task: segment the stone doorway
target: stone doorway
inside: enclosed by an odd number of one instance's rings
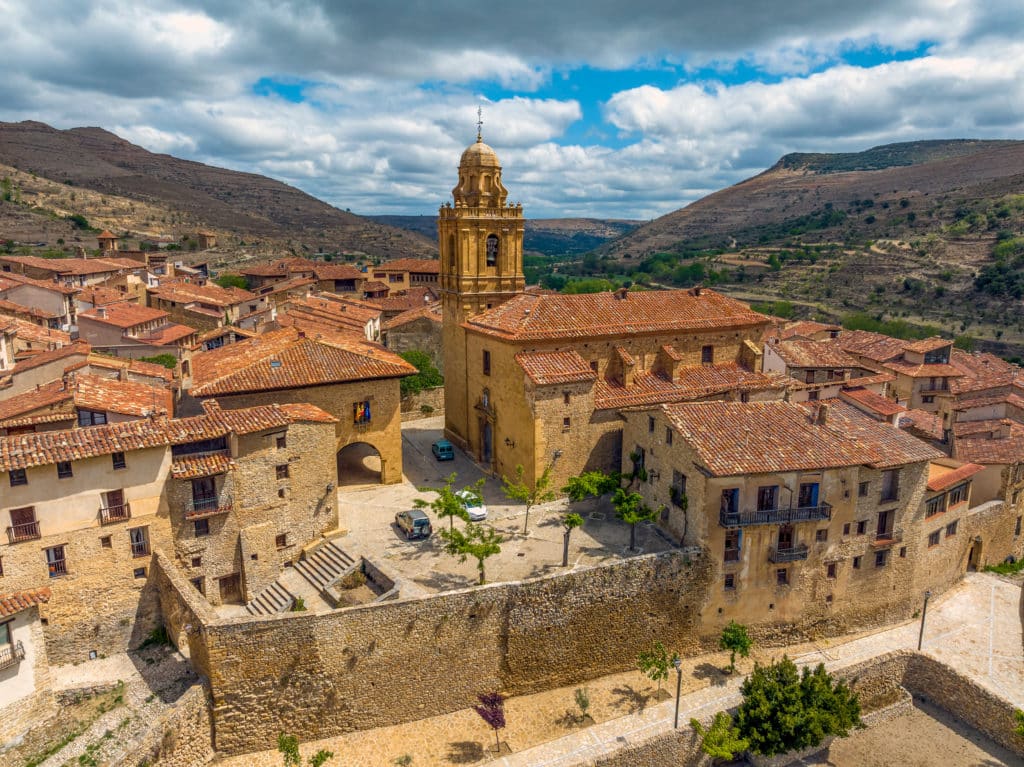
[[[967,572],[975,572],[979,569],[982,559],[983,547],[983,543],[980,537],[976,537],[970,550],[967,567]]]
[[[484,421],[482,425],[481,436],[481,453],[480,458],[481,462],[485,467],[490,468],[493,462],[493,425],[488,421]]]
[[[363,441],[344,446],[337,454],[337,468],[338,486],[346,486],[376,484],[380,484],[382,480],[383,465],[380,452],[372,445]]]

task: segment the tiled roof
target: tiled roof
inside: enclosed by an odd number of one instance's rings
[[[119,237],[113,234],[108,230],[104,229],[97,237],[98,240],[109,239],[120,239]]]
[[[821,341],[797,339],[782,341],[772,347],[776,353],[789,367],[808,368],[854,368],[859,367],[859,363],[834,343]]]
[[[999,427],[987,431],[984,435],[966,436],[957,436],[955,440],[955,456],[959,459],[981,464],[1011,464],[1024,463],[1024,428],[1015,423],[1011,425],[1010,437],[989,436],[992,431],[997,431]]]
[[[961,371],[953,365],[939,363],[919,364],[899,359],[892,359],[883,363],[886,368],[907,376],[915,378],[936,377],[958,377],[962,375]]]
[[[127,302],[131,300],[130,296],[115,289],[100,285],[84,287],[76,296],[76,301],[88,303],[94,306],[105,306],[118,303]]]
[[[993,418],[973,421],[958,421],[954,423],[953,430],[954,434],[958,437],[963,436],[973,436],[985,434],[987,439],[991,435],[997,434],[1007,426],[1011,427],[1011,432],[1016,430],[1011,419]]]
[[[904,343],[904,350],[923,354],[947,347],[951,347],[954,341],[934,336],[928,338],[907,343]]]
[[[813,423],[812,414],[798,405],[782,401],[754,403],[718,402],[665,404],[660,407],[672,425],[697,453],[701,462],[713,475],[720,476],[829,468],[858,465],[870,462],[872,455],[853,440],[847,439],[830,428]]]
[[[405,311],[399,314],[383,323],[383,329],[390,330],[398,328],[422,318],[426,318],[435,323],[443,323],[443,314],[441,302],[436,302],[429,304]]]
[[[35,606],[48,602],[51,597],[51,591],[49,587],[4,594],[0,595],[0,617],[8,617]]]
[[[691,401],[735,391],[744,392],[774,390],[781,392],[795,382],[787,376],[750,372],[733,362],[719,365],[697,366],[680,370],[676,380],[672,381],[654,372],[637,372],[633,378],[633,385],[627,388],[621,382],[598,379],[594,389],[595,408],[601,410],[672,402]]]
[[[171,476],[176,479],[189,479],[216,475],[225,473],[233,469],[235,465],[230,456],[224,453],[211,453],[211,454],[191,456],[182,456],[174,458],[171,464]]]
[[[379,281],[370,281],[363,284],[362,289],[365,292],[370,292],[389,291],[390,289],[388,285]]]
[[[956,468],[947,467],[940,464],[932,463],[929,467],[927,486],[928,491],[940,491],[957,484],[986,469],[982,464],[968,463]]]
[[[438,259],[428,259],[402,258],[388,261],[374,267],[375,271],[395,272],[397,271],[413,273],[436,274],[440,274],[440,263]]]
[[[161,365],[134,359],[109,357],[101,354],[92,353],[83,364],[92,367],[111,370],[125,370],[143,377],[159,378],[169,383],[175,379],[173,371]]]
[[[869,376],[862,376],[849,379],[843,384],[847,386],[856,386],[865,387],[885,383],[890,383],[895,381],[895,376],[888,373],[881,373]]]
[[[473,331],[511,340],[530,340],[616,336],[649,333],[683,332],[708,329],[762,326],[768,322],[764,316],[752,311],[744,303],[704,288],[698,296],[695,290],[634,291],[621,298],[610,292],[576,295],[550,294],[519,294],[497,307],[473,317],[463,326]]]
[[[334,416],[318,407],[309,403],[286,403],[278,406],[290,420],[297,422],[305,421],[310,422],[337,423],[338,419]]]
[[[882,334],[860,330],[842,332],[838,338],[831,341],[850,354],[861,356],[876,362],[882,362],[902,356],[905,342]]]
[[[531,381],[537,385],[547,385],[596,380],[596,373],[584,359],[575,351],[538,351],[536,352],[523,352],[515,355],[516,361]]]
[[[0,426],[6,427],[25,424],[25,414],[61,416],[51,420],[67,420],[75,417],[74,409],[69,405],[73,400],[74,392],[62,384],[61,380],[57,380],[27,391],[8,399],[0,400]],[[49,413],[35,413],[44,408],[49,408]],[[67,403],[65,407],[57,408],[61,403]],[[28,422],[37,422],[29,418]]]
[[[194,335],[198,332],[195,328],[180,324],[170,323],[161,327],[154,331],[148,331],[132,336],[133,339],[144,343],[159,346],[175,344],[179,341]]]
[[[307,277],[296,276],[274,283],[273,285],[266,287],[260,289],[259,295],[274,295],[299,288],[311,286],[315,284],[315,279]]]
[[[898,424],[900,428],[917,435],[924,439],[940,440],[944,437],[942,421],[938,414],[916,409],[911,409],[899,416]]]
[[[975,408],[984,407],[1001,404],[1007,404],[1024,409],[1024,397],[1015,390],[1013,391],[967,399],[960,399],[954,409],[958,411],[964,411]]]
[[[810,340],[811,336],[817,333],[842,330],[840,325],[831,325],[813,321],[799,321],[788,325],[782,329],[780,336],[783,340],[790,339],[796,337],[805,337]]]
[[[145,264],[135,260],[118,257],[87,258],[67,258],[49,259],[31,256],[6,256],[0,257],[0,261],[19,264],[26,267],[47,271],[62,275],[84,276],[109,272],[118,272],[127,269],[145,269]]]
[[[134,303],[121,303],[102,307],[95,307],[79,314],[79,318],[86,318],[93,321],[125,329],[149,322],[159,321],[169,316],[166,311]]]
[[[224,308],[243,302],[256,300],[258,296],[250,291],[234,287],[224,288],[214,284],[207,284],[203,286],[181,282],[162,284],[150,292],[162,300],[186,304],[194,302],[205,303]]]
[[[9,290],[15,284],[31,285],[42,289],[59,293],[63,295],[75,295],[80,289],[76,287],[68,287],[51,281],[35,279],[22,274],[11,272],[2,272],[0,275],[0,290]]]
[[[366,274],[354,266],[347,264],[322,263],[316,262],[315,273],[318,280],[358,280],[366,278]]]
[[[856,387],[858,388],[843,388],[840,392],[840,399],[852,400],[856,406],[860,405],[863,410],[870,411],[884,417],[890,416],[904,412],[907,408],[888,398],[880,395],[868,389]]]
[[[273,261],[268,263],[252,265],[237,271],[242,275],[261,277],[279,277],[295,272],[301,272],[312,271],[318,263],[302,258],[287,258]]]
[[[70,381],[56,380],[6,400],[0,400],[0,426],[8,427],[28,423],[40,423],[66,420],[75,416],[74,407],[141,417],[156,413],[170,414],[173,409],[173,395],[170,390],[132,381],[123,381],[98,375],[78,374]],[[48,407],[50,412],[39,413],[35,411]],[[56,406],[66,402],[66,407],[56,410]]]
[[[2,299],[0,299],[0,310],[6,313],[14,316],[27,317],[46,321],[56,319],[63,315],[47,312],[37,308]]]
[[[425,304],[437,302],[437,295],[427,286],[414,286],[396,294],[390,294],[386,297],[374,300],[381,306],[382,310],[390,312],[407,310],[420,307]]]
[[[950,381],[951,391],[956,395],[1012,385],[1016,382],[1024,387],[1024,370],[1017,366],[989,353],[970,353],[954,348],[951,353],[950,363],[962,373],[962,377]]]
[[[27,341],[46,344],[48,348],[52,348],[70,344],[71,340],[70,334],[59,330],[39,326],[27,320],[0,313],[0,321],[14,326],[18,338]]]
[[[334,300],[319,296],[310,296],[302,299],[290,299],[279,307],[277,322],[281,327],[295,327],[306,331],[312,335],[318,332],[335,333],[355,333],[362,336],[368,323],[380,317],[382,310],[360,303]]]
[[[870,460],[865,462],[876,468],[886,468],[943,457],[944,454],[920,440],[887,423],[878,421],[863,413],[853,406],[835,399],[821,401],[829,406],[827,421],[828,428],[852,440],[869,454]],[[800,403],[808,410],[817,403]]]
[[[91,350],[91,346],[83,341],[78,341],[52,350],[45,351],[17,363],[13,370],[15,376],[48,363],[74,356],[87,356]]]
[[[329,338],[313,338],[294,328],[285,328],[211,351],[196,354],[192,360],[192,393],[196,396],[210,396],[245,392],[300,388],[306,386],[361,380],[397,377],[416,373],[416,369],[400,357],[378,345],[351,337],[334,335]]]

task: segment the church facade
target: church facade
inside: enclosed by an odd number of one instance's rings
[[[584,295],[566,295],[527,291],[522,268],[524,223],[522,205],[508,203],[497,155],[479,138],[462,155],[452,202],[442,205],[438,222],[443,316],[446,436],[497,476],[512,476],[520,464],[530,482],[551,465],[556,488],[571,476],[587,470],[619,470],[622,458],[622,410],[662,403],[711,399],[759,400],[781,398],[788,381],[784,376],[760,373],[760,341],[769,321],[742,303],[710,290],[619,291]]]

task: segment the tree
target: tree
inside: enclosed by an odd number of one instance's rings
[[[278,751],[283,755],[283,767],[300,767],[301,763],[298,740],[296,736],[280,733],[277,742]],[[320,767],[334,756],[333,752],[321,749],[310,757],[307,763],[310,767]]]
[[[550,488],[552,467],[549,463],[543,472],[532,484],[528,484],[523,480],[524,468],[521,464],[516,466],[516,477],[514,481],[504,476],[502,478],[504,495],[511,500],[522,502],[526,505],[523,533],[528,533],[529,512],[533,506],[552,501],[556,496],[554,490]]]
[[[450,522],[450,530],[454,530],[454,518],[459,518],[466,522],[470,522],[465,502],[453,488],[457,476],[455,472],[448,476],[444,485],[436,490],[432,488],[421,488],[421,492],[433,491],[437,493],[436,497],[429,502],[418,498],[413,501],[415,508],[432,510],[438,518],[448,517]],[[484,477],[472,485],[464,487],[462,491],[478,498],[485,482]]]
[[[564,528],[563,539],[563,556],[562,567],[568,567],[568,561],[570,537],[572,530],[583,525],[583,519],[578,513],[568,513],[563,517],[562,522]]]
[[[668,678],[670,669],[678,658],[678,654],[674,653],[670,656],[666,648],[660,641],[656,641],[649,650],[640,652],[637,661],[639,670],[652,680],[658,683],[658,694],[660,695],[662,682]]]
[[[748,658],[752,643],[745,626],[732,621],[722,630],[719,645],[721,650],[730,650],[730,664],[726,672],[731,674],[736,672],[735,661],[737,653],[744,658]]]
[[[691,726],[701,739],[701,750],[716,760],[731,761],[738,754],[749,749],[749,742],[741,736],[739,730],[734,724],[732,716],[726,712],[717,712],[708,728],[704,728],[695,718],[690,720]]]
[[[445,542],[445,552],[458,557],[460,562],[465,562],[468,557],[476,558],[479,575],[479,584],[485,584],[485,560],[501,551],[500,545],[504,539],[494,528],[484,525],[478,525],[468,521],[463,531],[453,527],[448,530],[440,530],[440,536]]]
[[[755,665],[754,671],[744,682],[741,689],[743,700],[737,712],[736,723],[741,736],[749,741],[751,752],[771,756],[819,745],[825,737],[833,735],[844,737],[854,728],[861,728],[859,700],[845,683],[834,681],[821,663],[812,671],[807,667],[799,674],[795,664],[786,656],[780,661],[767,666]]]
[[[642,496],[636,492],[628,492],[622,488],[617,488],[612,498],[612,504],[619,519],[630,525],[630,551],[636,551],[636,525],[641,522],[652,521],[658,516],[660,510],[654,510],[644,504]]]
[[[248,284],[246,278],[241,275],[233,273],[223,273],[217,277],[214,281],[217,285],[223,288],[233,288],[247,289]]]
[[[566,494],[571,502],[577,503],[591,497],[597,497],[613,491],[620,486],[621,478],[617,472],[609,474],[598,471],[589,471],[577,476],[571,477],[567,480],[567,484],[562,488],[562,492]]]
[[[1014,732],[1020,737],[1024,737],[1024,711],[1017,709],[1014,713],[1016,724]]]
[[[506,726],[504,707],[505,698],[498,692],[478,694],[479,705],[473,707],[478,714],[494,731],[496,739],[496,751],[500,752],[500,741],[498,737],[498,731]]]
[[[426,389],[435,388],[443,385],[444,381],[443,377],[431,358],[427,353],[419,350],[410,350],[399,353],[401,357],[416,368],[418,372],[416,374],[404,377],[400,381],[400,393],[403,398],[420,392]]]
[[[174,354],[167,353],[146,357],[140,357],[139,361],[160,365],[169,369],[173,370],[177,368],[177,359]]]

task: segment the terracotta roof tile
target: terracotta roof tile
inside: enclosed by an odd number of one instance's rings
[[[886,417],[905,412],[907,408],[888,398],[880,395],[868,389],[859,388],[843,388],[840,392],[840,399],[847,400],[852,400],[855,406],[861,405],[861,409],[875,413],[881,416]]]
[[[1000,422],[975,422],[971,424],[978,427],[989,426],[984,432],[976,431],[966,432],[969,436],[962,436],[961,425],[956,425],[955,451],[954,455],[959,459],[981,464],[1011,464],[1024,463],[1024,427],[1012,422],[1009,437],[996,437],[1001,426]]]
[[[432,274],[440,274],[440,263],[438,259],[428,259],[402,258],[388,261],[374,267],[375,271],[395,272],[397,271],[413,273]]]
[[[78,374],[67,382],[56,380],[8,399],[0,401],[0,426],[7,427],[29,423],[43,423],[75,418],[75,407],[141,417],[156,413],[170,414],[173,409],[173,394],[170,390],[132,381],[123,381],[96,375]],[[45,412],[36,412],[44,408],[50,408]]]
[[[841,330],[841,326],[826,324],[814,321],[799,321],[788,325],[783,329],[780,335],[781,339],[785,340],[798,337],[803,337],[810,340],[813,335],[819,333],[837,331]]]
[[[362,287],[363,292],[370,292],[389,291],[390,289],[388,285],[379,281],[368,281]]]
[[[848,353],[866,358],[879,363],[903,356],[904,341],[881,334],[868,331],[855,330],[842,332],[839,337],[831,341]]]
[[[926,488],[930,491],[939,491],[953,486],[985,470],[985,466],[973,463],[968,463],[956,468],[948,467],[933,463],[929,467],[929,474]]]
[[[173,371],[159,364],[128,358],[116,358],[94,353],[89,356],[85,363],[91,367],[113,370],[125,370],[143,377],[154,378],[159,378],[169,383],[175,379]]]
[[[958,395],[1017,384],[1024,387],[1024,370],[1017,366],[989,353],[970,353],[954,348],[951,353],[950,364],[954,366],[962,373],[961,377],[950,382],[951,391]]]
[[[14,326],[17,337],[26,341],[45,344],[50,349],[70,344],[72,340],[70,334],[59,330],[39,326],[27,320],[0,313],[0,321]]]
[[[286,403],[278,406],[290,420],[298,422],[305,421],[313,422],[334,423],[339,422],[336,417],[316,406],[309,403]]]
[[[57,313],[47,312],[37,308],[2,299],[0,299],[0,311],[12,316],[47,321],[57,319],[63,315]]]
[[[405,311],[397,315],[383,323],[383,329],[390,330],[398,328],[425,317],[431,321],[439,324],[443,322],[443,309],[440,302],[436,302]]]
[[[536,385],[549,385],[596,380],[596,373],[584,359],[575,351],[538,351],[536,352],[523,352],[515,355],[516,361],[531,381]]]
[[[828,404],[827,427],[853,440],[872,457],[867,463],[876,468],[886,468],[943,457],[944,454],[922,441],[885,422],[878,421],[862,412],[853,406],[832,398],[817,404]],[[800,403],[807,409],[817,403]]]
[[[79,314],[79,318],[87,318],[95,322],[109,325],[124,329],[134,327],[141,324],[162,320],[169,316],[166,311],[134,303],[120,303],[107,306],[93,308]]]
[[[131,297],[121,291],[101,285],[84,287],[76,296],[76,301],[92,304],[94,306],[104,306],[131,301]]]
[[[38,367],[51,362],[75,356],[82,356],[83,360],[91,353],[91,347],[87,342],[79,341],[51,350],[42,352],[34,356],[18,362],[13,369],[15,375]]]
[[[934,377],[943,377],[952,378],[962,376],[961,371],[953,365],[940,363],[922,364],[893,359],[885,362],[885,367],[896,372],[913,378]]]
[[[385,312],[403,311],[421,307],[425,304],[437,302],[437,296],[429,286],[414,286],[396,294],[390,294],[386,297],[375,300]]]
[[[367,324],[380,318],[382,311],[363,302],[359,302],[333,299],[322,296],[310,296],[305,298],[292,298],[280,305],[277,320],[282,327],[296,327],[311,333],[322,331],[338,333],[350,333],[354,331],[362,335]]]
[[[497,307],[472,318],[463,325],[471,331],[516,340],[563,339],[614,336],[648,333],[683,332],[718,328],[757,327],[767,324],[766,317],[751,310],[743,303],[705,288],[697,296],[694,290],[637,291],[629,292],[626,298],[617,298],[613,292],[577,295],[549,294],[519,294]]]
[[[203,286],[181,282],[160,285],[160,287],[150,290],[152,294],[163,300],[186,304],[195,302],[210,304],[218,307],[225,308],[248,301],[253,301],[257,299],[258,295],[247,290],[233,287],[223,288],[214,284],[207,284]]]
[[[959,399],[953,410],[964,411],[975,408],[984,407],[1001,404],[1008,404],[1018,408],[1024,409],[1024,397],[1017,390],[997,394]]]
[[[176,479],[189,479],[216,475],[225,473],[235,468],[235,464],[227,453],[212,453],[203,455],[187,456],[181,456],[174,458],[171,464],[171,476]]]
[[[398,377],[415,373],[416,369],[397,355],[376,344],[351,337],[334,335],[329,338],[313,338],[293,328],[285,328],[214,350],[197,354],[192,359],[192,394],[203,397],[244,392],[275,390],[349,381]]]
[[[899,416],[899,428],[904,429],[913,434],[919,435],[921,439],[942,440],[944,435],[942,421],[938,414],[916,409],[911,409]]]
[[[182,340],[195,335],[198,331],[190,326],[173,323],[169,323],[153,331],[149,331],[131,336],[136,341],[157,346],[173,345]]]
[[[755,373],[746,370],[733,362],[719,365],[699,366],[682,369],[674,382],[651,371],[635,373],[633,380],[633,385],[627,388],[621,382],[598,379],[594,391],[595,408],[601,410],[672,402],[691,401],[735,391],[742,392],[777,390],[780,394],[794,382],[790,377],[773,374]]]
[[[76,287],[68,287],[51,281],[35,279],[22,274],[11,272],[1,272],[0,279],[5,283],[29,285],[65,295],[74,295],[81,289]],[[10,289],[11,285],[4,285],[0,282],[0,289],[6,290]]]
[[[924,339],[904,343],[904,349],[908,351],[924,354],[929,352],[948,347],[952,347],[954,341],[935,336]]]
[[[804,368],[840,368],[847,369],[860,367],[858,362],[834,343],[822,341],[795,339],[782,341],[771,347],[775,352],[789,367]]]
[[[4,594],[0,595],[0,617],[8,617],[35,606],[49,602],[52,590],[48,587]]]

